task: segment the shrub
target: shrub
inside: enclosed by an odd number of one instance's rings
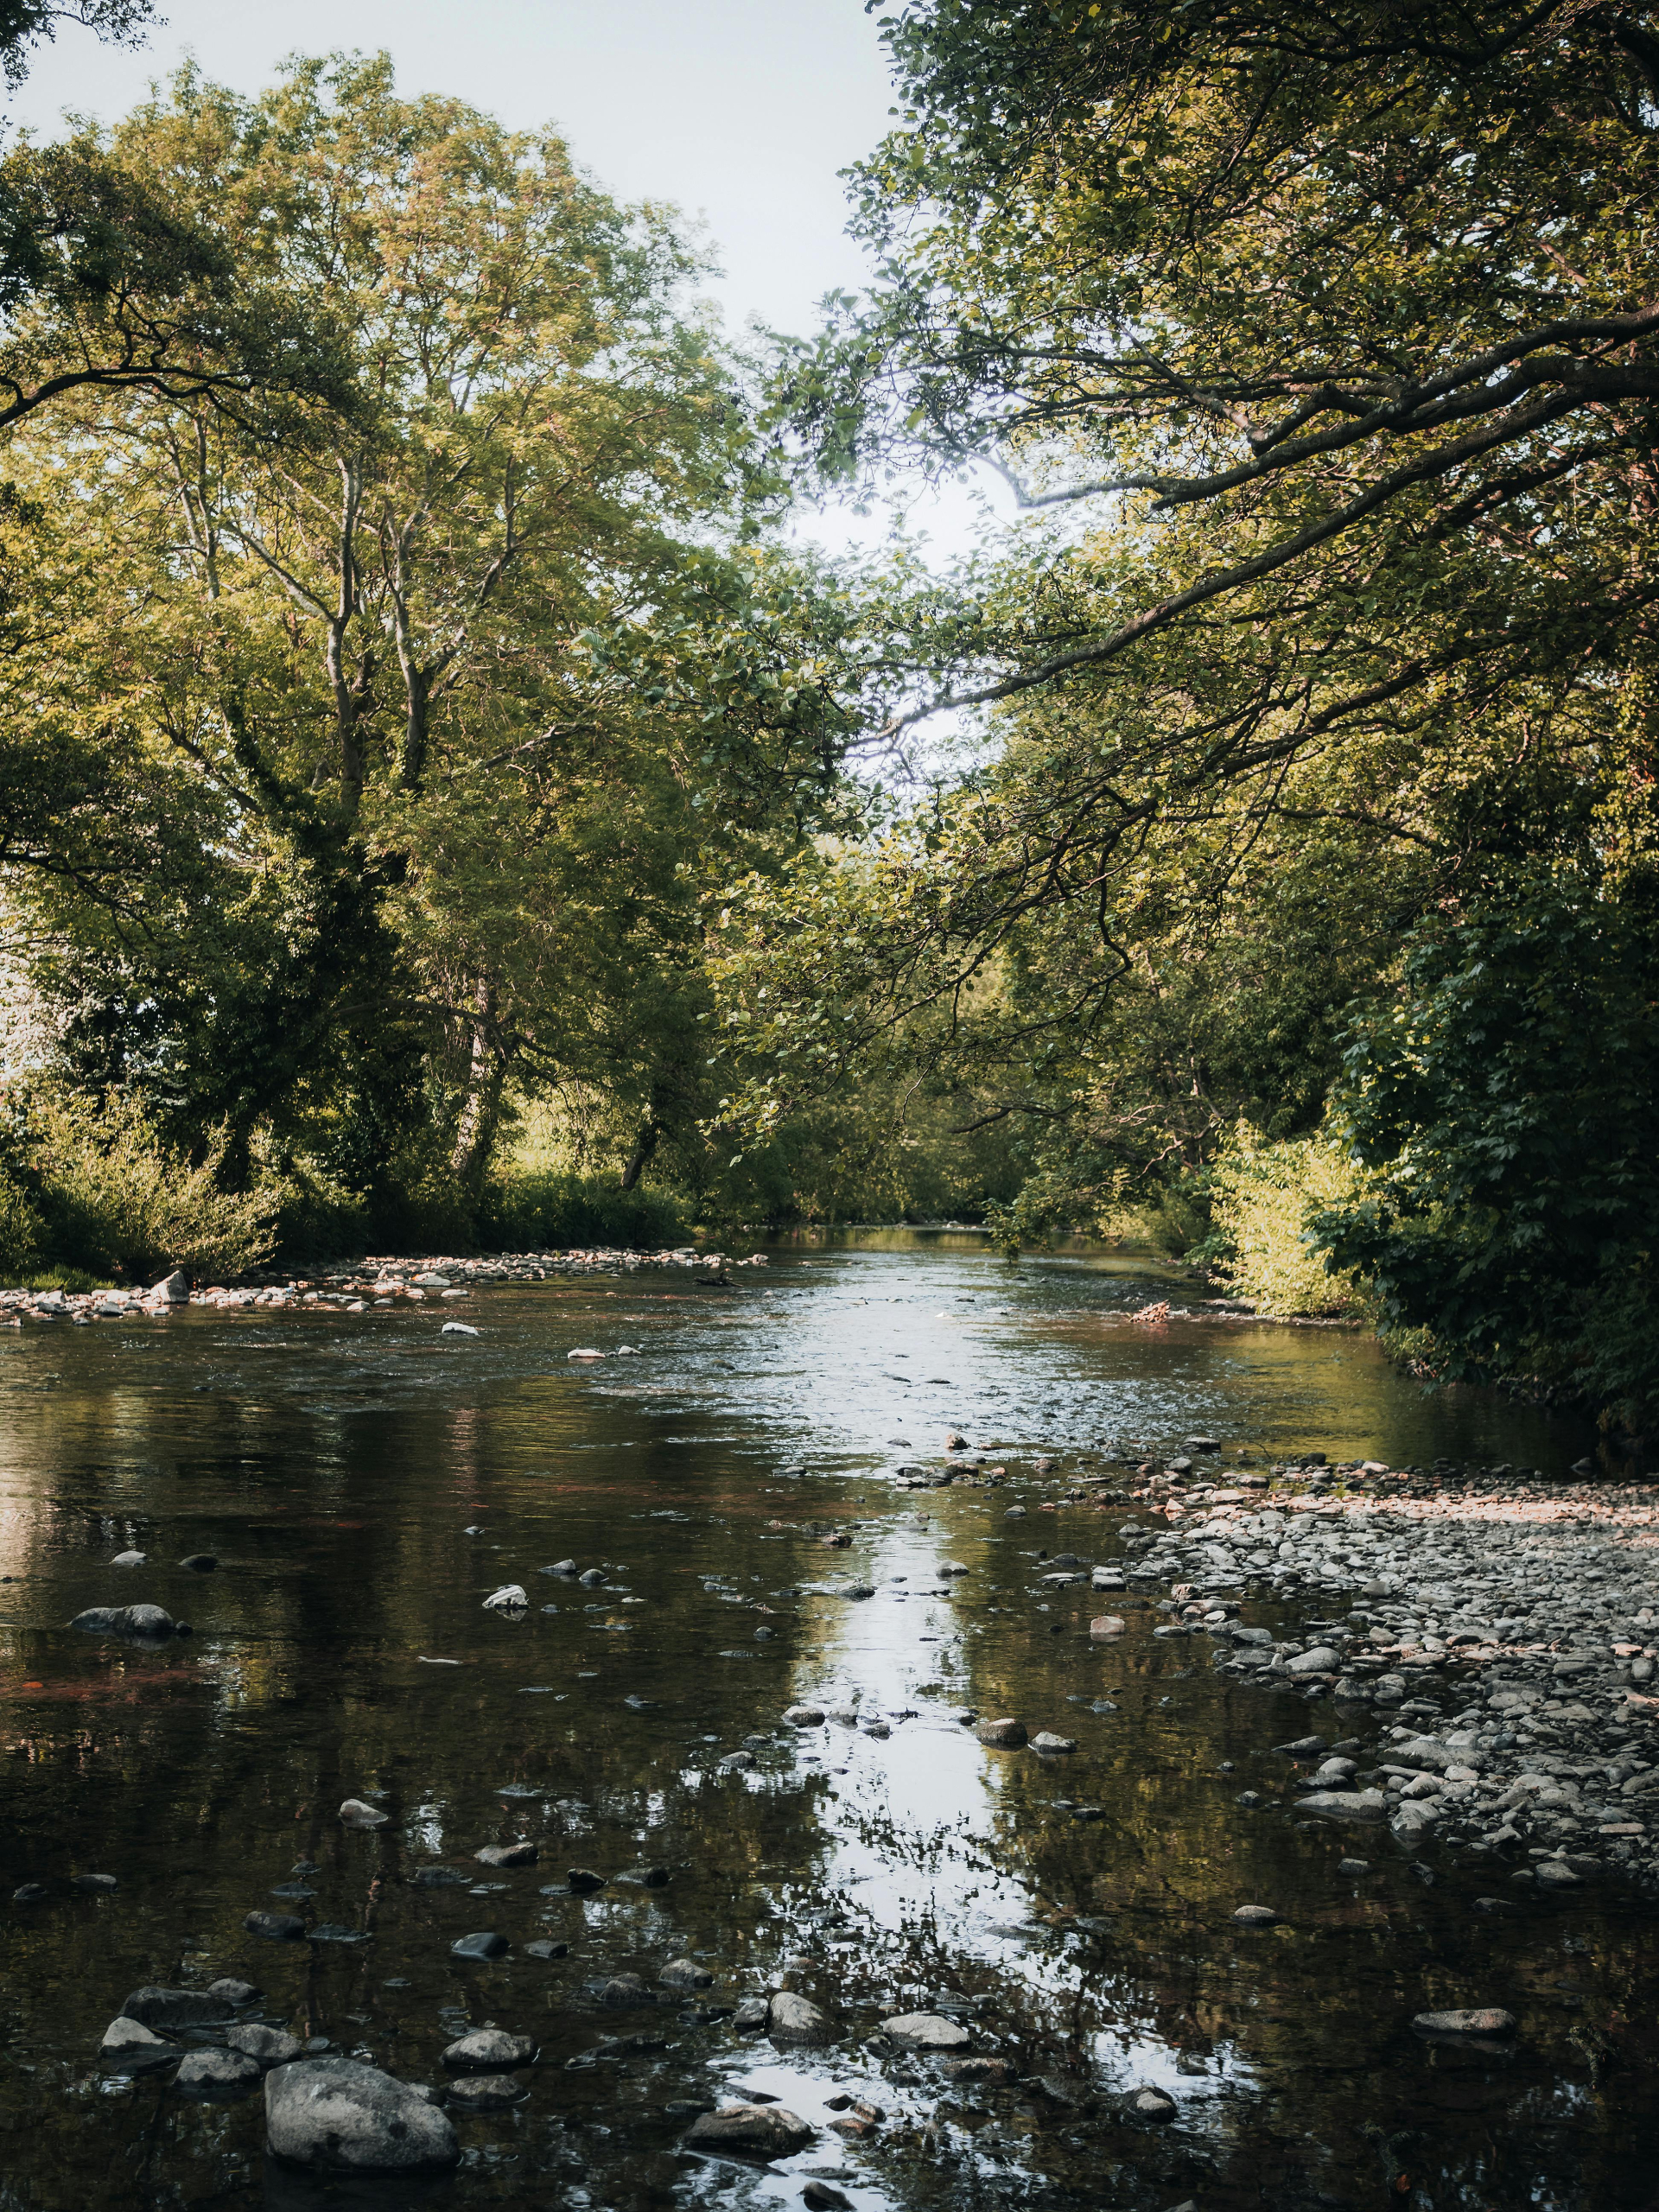
[[[1356,1312],[1364,1300],[1352,1274],[1329,1272],[1312,1227],[1313,1217],[1355,1198],[1361,1173],[1330,1139],[1321,1135],[1268,1143],[1242,1122],[1209,1173],[1213,1233],[1209,1250],[1232,1291],[1280,1315],[1317,1315]]]
[[[39,1186],[38,1207],[52,1257],[98,1273],[143,1277],[179,1268],[196,1275],[240,1272],[265,1257],[272,1249],[269,1202],[263,1193],[226,1193],[216,1180],[223,1153],[222,1141],[196,1166],[162,1142],[133,1102],[118,1102],[98,1116],[86,1108],[48,1103],[37,1106],[32,1118],[32,1165]]]

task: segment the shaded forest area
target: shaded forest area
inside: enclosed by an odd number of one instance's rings
[[[1655,524],[1659,402],[1659,16],[1639,5],[923,1],[885,22],[900,102],[894,130],[849,180],[876,278],[805,338],[731,342],[696,296],[702,265],[671,213],[618,206],[550,137],[514,135],[454,100],[403,98],[385,58],[308,60],[254,99],[187,75],[118,127],[1,156],[0,849],[7,961],[0,1258],[7,1272],[208,1268],[332,1249],[666,1237],[681,1223],[971,1215],[1011,1250],[1065,1226],[1150,1237],[1278,1312],[1351,1312],[1431,1376],[1488,1377],[1586,1399],[1640,1433],[1659,1398]],[[832,562],[802,550],[812,503],[935,475],[999,483],[1020,518],[947,573],[899,541],[879,559]],[[0,11],[14,74],[48,16]],[[137,36],[143,8],[87,6],[92,34]]]

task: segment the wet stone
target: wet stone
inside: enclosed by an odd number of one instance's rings
[[[815,2003],[795,1993],[785,1991],[774,1993],[770,2000],[766,2030],[772,2043],[781,2046],[820,2046],[832,2040],[836,2030],[829,2017]]]
[[[1015,1718],[1005,1717],[981,1722],[974,1731],[980,1741],[988,1746],[998,1748],[1017,1748],[1024,1746],[1027,1741],[1027,1732],[1024,1724]]]
[[[494,2027],[474,2031],[450,2044],[442,2053],[442,2063],[451,2070],[488,2072],[523,2067],[533,2063],[538,2049],[532,2039]]]
[[[506,1938],[495,1932],[484,1931],[467,1934],[449,1946],[452,1955],[463,1960],[487,1961],[505,1956],[511,1948]]]
[[[1503,2008],[1484,2007],[1425,2012],[1414,2017],[1411,2026],[1423,2035],[1448,2037],[1466,2035],[1492,2037],[1512,2034],[1517,2024],[1514,2015]]]
[[[263,2081],[266,2068],[256,2059],[232,2050],[195,2050],[184,2056],[175,2081],[175,2090],[183,2096],[202,2101],[233,2101],[251,2094]]]
[[[441,1866],[416,1868],[412,1877],[413,1886],[433,1889],[469,1886],[472,1878],[458,1870]]]
[[[264,2082],[267,2136],[270,2151],[281,2158],[330,2171],[357,2174],[403,2174],[448,2171],[459,2163],[460,2145],[449,2120],[415,2088],[370,2066],[335,2056],[301,2061],[270,2070]]]
[[[306,1923],[294,1916],[267,1911],[253,1911],[245,1916],[243,1925],[247,1932],[272,1941],[289,1942],[303,1940],[307,1934]]]
[[[568,1871],[568,1881],[570,1891],[579,1895],[593,1894],[607,1885],[607,1878],[589,1869],[573,1867]]]
[[[260,1987],[244,1980],[226,1976],[208,1985],[207,1994],[220,1999],[230,2007],[238,2008],[255,2003],[264,1993]]]
[[[667,1961],[658,1974],[659,1984],[667,1988],[692,1990],[708,1987],[713,1985],[714,1975],[689,1958],[681,1958]]]
[[[688,2147],[709,2152],[763,2159],[791,2157],[812,2140],[815,2130],[780,2103],[731,2105],[694,2119],[683,2139]]]
[[[1281,1916],[1270,1908],[1257,1904],[1247,1904],[1236,1909],[1231,1916],[1236,1924],[1246,1928],[1262,1928],[1278,1924]]]
[[[458,2077],[445,2088],[446,2107],[463,2115],[489,2113],[507,2110],[524,2101],[530,2093],[521,2082],[500,2074],[483,2074]]]
[[[263,2023],[250,2021],[231,2027],[225,2038],[228,2050],[257,2062],[264,2068],[289,2063],[302,2056],[304,2047],[300,2039],[282,2030]]]
[[[345,1826],[360,1827],[373,1827],[385,1824],[389,1817],[387,1814],[377,1807],[360,1799],[348,1798],[340,1806],[339,1817]]]
[[[213,1989],[197,1991],[146,1985],[130,1993],[121,2007],[124,2017],[169,2034],[186,2028],[223,2024],[233,2017],[232,2004]]]
[[[493,1845],[481,1847],[474,1854],[477,1862],[492,1867],[508,1868],[534,1865],[539,1859],[539,1849],[534,1842],[518,1841],[505,1845]]]
[[[636,2006],[652,2002],[652,1994],[640,1975],[630,1972],[610,1977],[597,1992],[601,2004],[615,2006]]]
[[[178,2046],[137,2021],[122,2015],[112,2021],[105,2031],[99,2053],[100,2063],[106,2071],[129,2073],[147,2072],[176,2063],[181,2055]]]
[[[915,2050],[925,2051],[950,2051],[963,2050],[971,2040],[969,2031],[958,2024],[938,2014],[918,2013],[893,2017],[881,2021],[882,2031],[894,2041]]]

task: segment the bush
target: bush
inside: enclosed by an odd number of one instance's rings
[[[1213,1225],[1208,1255],[1236,1294],[1251,1299],[1267,1311],[1281,1315],[1325,1315],[1357,1311],[1364,1301],[1354,1274],[1330,1272],[1311,1226],[1315,1217],[1356,1198],[1360,1173],[1332,1141],[1323,1135],[1268,1143],[1243,1122],[1208,1173]]]
[[[222,1145],[195,1166],[162,1142],[131,1102],[121,1102],[97,1116],[86,1109],[50,1103],[37,1106],[31,1118],[31,1165],[39,1192],[35,1202],[50,1257],[103,1275],[154,1276],[177,1268],[194,1275],[239,1273],[267,1256],[273,1248],[269,1202],[263,1193],[226,1193],[217,1184]]]
[[[10,1284],[26,1277],[39,1261],[43,1225],[20,1183],[0,1167],[0,1277]]]
[[[687,1230],[675,1200],[663,1192],[639,1187],[626,1193],[599,1179],[554,1170],[505,1174],[486,1186],[478,1211],[477,1238],[486,1248],[520,1249],[590,1245],[651,1250],[683,1243]]]

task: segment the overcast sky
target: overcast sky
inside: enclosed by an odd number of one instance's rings
[[[454,93],[519,129],[553,124],[596,181],[621,199],[666,199],[705,221],[726,276],[710,289],[734,330],[754,315],[770,327],[804,334],[816,324],[815,304],[830,288],[861,284],[867,264],[845,232],[848,207],[840,170],[874,148],[889,127],[893,96],[874,19],[858,0],[291,0],[270,10],[235,0],[162,0],[166,19],[137,50],[111,48],[69,24],[36,50],[28,80],[6,105],[10,126],[55,136],[67,111],[112,120],[191,54],[207,75],[250,94],[271,80],[285,54],[346,48],[392,53],[402,89]],[[969,543],[976,507],[965,493],[917,496],[909,518],[942,556]],[[804,529],[832,546],[872,542],[885,526],[836,512],[804,520]]]

